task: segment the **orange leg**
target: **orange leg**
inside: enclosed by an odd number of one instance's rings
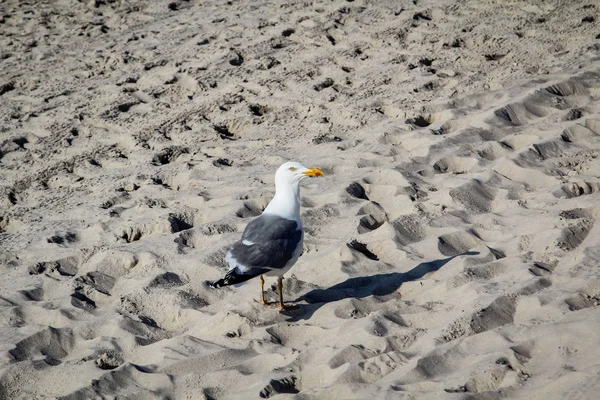
[[[261,294],[261,298],[260,302],[262,305],[266,305],[266,303],[264,297],[264,282],[265,282],[263,277],[261,274],[260,279]]]
[[[280,300],[279,304],[279,308],[282,312],[283,311],[286,309],[283,301],[283,290],[282,279],[280,276],[278,279],[278,288]]]

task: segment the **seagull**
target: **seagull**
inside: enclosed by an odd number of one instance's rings
[[[230,267],[224,278],[212,283],[212,288],[219,288],[225,286],[238,284],[256,277],[260,277],[261,296],[259,303],[266,305],[264,297],[264,276],[278,276],[279,310],[285,310],[283,299],[282,286],[283,275],[296,263],[302,251],[304,232],[300,215],[300,182],[309,177],[318,177],[324,174],[319,168],[308,168],[297,162],[286,162],[279,167],[275,175],[276,194],[260,216],[249,223],[244,230],[241,239],[232,245],[224,259]]]

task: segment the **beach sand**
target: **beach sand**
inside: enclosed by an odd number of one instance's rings
[[[596,399],[600,387],[600,225],[600,71],[600,7],[593,1],[286,1],[5,1],[0,6],[0,397],[4,399],[504,399]],[[259,281],[216,290],[205,284],[224,275],[224,253],[273,196],[274,170],[288,159],[322,169],[325,176],[302,184],[302,212],[305,230],[304,253],[283,282],[288,311],[258,305]],[[267,299],[277,301],[275,279],[267,279]]]

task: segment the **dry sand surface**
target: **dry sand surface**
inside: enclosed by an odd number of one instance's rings
[[[424,1],[237,1],[2,0],[0,8],[0,399],[501,399],[597,399],[600,386],[600,161],[600,9],[596,1]],[[323,169],[325,176],[303,185],[302,212],[306,233],[303,255],[283,283],[289,311],[258,305],[258,280],[236,288],[211,289],[204,283],[224,276],[223,254],[274,195],[273,173],[287,159]],[[273,279],[267,281],[269,300],[277,300]]]

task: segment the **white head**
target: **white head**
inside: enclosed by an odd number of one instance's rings
[[[263,213],[269,213],[278,215],[285,218],[299,220],[300,198],[299,182],[308,177],[315,177],[322,176],[323,172],[317,168],[307,168],[302,164],[295,162],[287,162],[279,167],[275,175],[276,194]]]
[[[315,177],[322,176],[323,172],[317,168],[308,168],[297,162],[286,162],[279,167],[275,175],[275,184],[277,189],[283,189],[287,187],[297,188],[301,180],[302,180],[308,177]]]

